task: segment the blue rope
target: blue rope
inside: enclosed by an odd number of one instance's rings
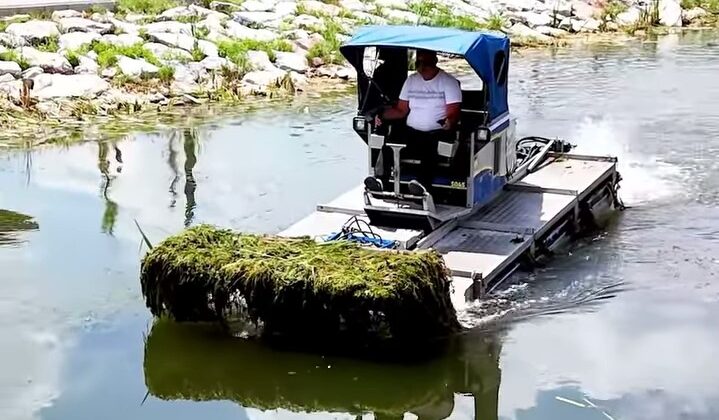
[[[393,240],[371,237],[362,234],[358,234],[350,232],[346,233],[338,232],[340,233],[333,233],[324,238],[327,241],[345,240],[363,245],[371,245],[383,249],[392,249],[396,247],[397,241]]]
[[[364,245],[369,245],[384,249],[391,249],[396,248],[398,241],[387,239],[382,239],[381,236],[372,231],[371,226],[365,221],[353,216],[342,227],[341,231],[333,233],[324,237],[324,241],[333,241],[344,240]],[[361,222],[366,226],[367,230],[362,229]],[[352,225],[356,225],[356,227],[352,227]]]

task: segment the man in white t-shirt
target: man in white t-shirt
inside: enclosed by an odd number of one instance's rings
[[[437,145],[440,140],[447,139],[459,120],[462,97],[461,89],[458,80],[437,67],[437,55],[434,51],[418,50],[416,56],[416,72],[408,77],[401,90],[398,103],[393,107],[382,112],[376,119],[376,124],[381,125],[383,120],[398,120],[406,117],[408,146],[405,150],[414,150],[420,158],[422,163],[418,180],[421,185],[410,185],[412,192],[422,192],[423,188],[430,188],[434,176],[437,159]],[[377,180],[368,179],[364,183],[371,189],[381,188],[381,184],[377,185]],[[385,168],[389,168],[391,157],[385,156]]]

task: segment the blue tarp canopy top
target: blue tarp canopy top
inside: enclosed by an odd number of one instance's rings
[[[507,94],[507,76],[510,41],[504,34],[496,32],[472,32],[455,29],[421,26],[366,26],[359,29],[351,39],[341,46],[340,51],[361,75],[363,71],[363,52],[366,47],[391,47],[413,49],[422,49],[462,56],[482,80],[488,95],[488,108],[490,120],[501,116],[508,111]]]

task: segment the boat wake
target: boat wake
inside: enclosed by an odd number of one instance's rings
[[[579,124],[570,137],[570,141],[577,146],[573,152],[578,154],[593,155],[610,155],[618,158],[618,170],[622,176],[620,194],[625,204],[629,206],[637,206],[673,197],[684,192],[682,186],[678,181],[680,173],[680,168],[667,162],[662,162],[650,150],[637,150],[637,139],[640,135],[640,127],[616,121],[609,116],[587,117]]]
[[[598,284],[594,286],[572,284],[564,289],[548,292],[546,288],[541,286],[539,276],[531,275],[532,279],[527,279],[525,274],[525,281],[517,283],[499,292],[494,293],[489,297],[471,304],[457,314],[461,324],[466,328],[487,327],[542,316],[574,312],[585,312],[595,310],[600,304],[626,290],[626,284],[622,281],[606,284]]]

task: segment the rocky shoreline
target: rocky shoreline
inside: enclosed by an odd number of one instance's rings
[[[117,10],[59,11],[48,14],[11,16],[0,20],[0,125],[11,129],[22,121],[86,119],[92,116],[126,115],[149,109],[216,102],[245,101],[256,96],[269,97],[288,95],[321,87],[326,80],[351,81],[356,77],[354,70],[341,59],[338,48],[358,26],[368,24],[421,24],[477,30],[483,29],[500,30],[510,35],[515,45],[552,45],[574,34],[606,32],[644,33],[657,26],[674,27],[715,23],[719,7],[716,0],[657,0],[418,0],[250,0],[202,1],[183,3],[178,0],[119,0]]]

